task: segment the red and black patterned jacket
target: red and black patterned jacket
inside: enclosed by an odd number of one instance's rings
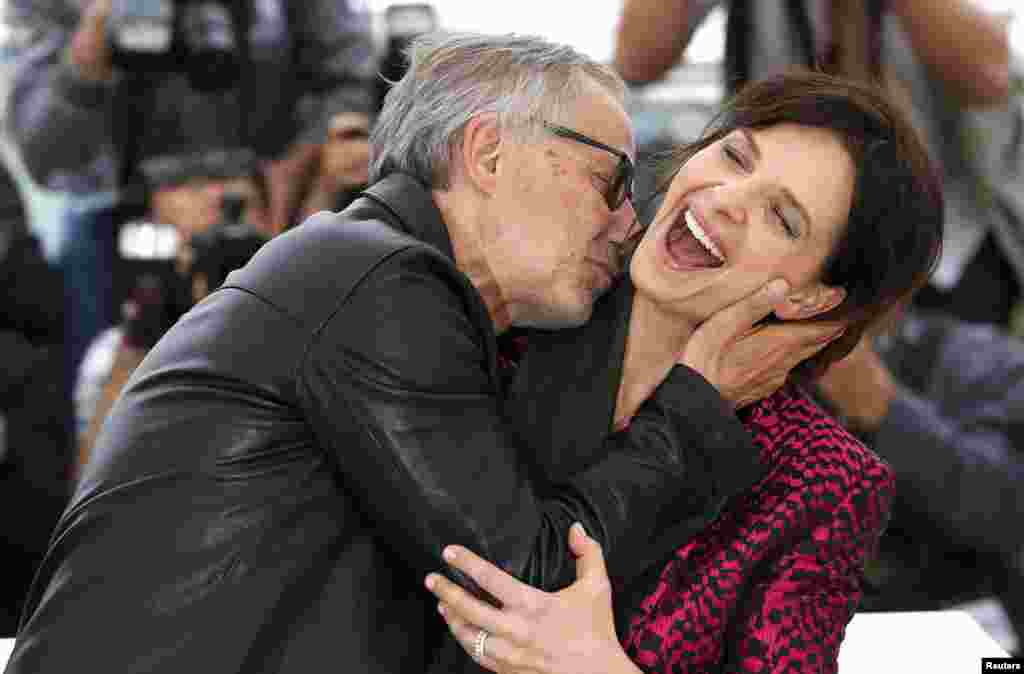
[[[716,522],[679,548],[662,570],[656,586],[631,615],[629,631],[622,640],[627,651],[640,666],[650,672],[836,672],[838,654],[846,626],[862,598],[865,563],[875,552],[887,520],[894,489],[894,471],[796,388],[788,387],[740,413],[760,448],[769,472],[756,486],[732,501]]]
[[[750,672],[834,672],[845,629],[863,594],[865,563],[874,553],[888,520],[894,489],[893,470],[797,388],[791,385],[739,413],[760,449],[763,473],[754,486],[730,500],[720,515],[700,531],[681,531],[672,550],[637,550],[650,566],[647,577],[627,585],[617,583],[616,612],[624,647],[642,670],[663,673]],[[556,477],[570,474],[586,465],[576,448],[588,445],[591,434],[610,433],[616,393],[621,373],[632,293],[628,282],[597,304],[592,322],[577,330],[531,336],[513,377],[509,412],[531,444],[545,439],[551,449],[536,458],[541,469]],[[609,567],[614,582],[618,574]]]

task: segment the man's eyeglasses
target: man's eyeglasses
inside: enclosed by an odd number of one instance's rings
[[[632,200],[633,196],[635,173],[635,167],[629,156],[621,151],[568,128],[546,122],[544,122],[544,127],[555,135],[568,139],[608,152],[619,158],[619,162],[614,176],[604,192],[605,201],[611,211],[616,211],[623,205],[626,200]]]

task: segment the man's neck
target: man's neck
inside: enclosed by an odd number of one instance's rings
[[[498,281],[480,243],[475,213],[464,207],[464,202],[453,196],[451,191],[434,191],[434,198],[448,231],[457,268],[466,275],[482,297],[492,321],[495,334],[502,334],[512,325],[507,302],[504,298]]]
[[[628,333],[622,378],[618,393],[615,415],[616,427],[628,421],[642,404],[653,392],[677,362],[684,346],[696,327],[650,299],[638,290],[634,296]]]

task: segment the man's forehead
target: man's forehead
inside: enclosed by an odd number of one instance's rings
[[[597,141],[624,152],[635,159],[635,141],[631,122],[624,108],[616,99],[606,92],[596,92],[593,94],[579,97],[568,111],[568,117],[566,126]]]

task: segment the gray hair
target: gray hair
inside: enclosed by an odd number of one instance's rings
[[[562,122],[572,102],[596,83],[622,102],[626,94],[625,84],[615,71],[569,47],[532,36],[436,32],[415,39],[406,52],[409,64],[406,74],[390,88],[370,137],[370,179],[372,183],[397,170],[411,175],[430,188],[450,188],[450,161],[452,150],[458,146],[465,124],[480,114],[495,114],[501,128],[521,133],[543,119]]]

